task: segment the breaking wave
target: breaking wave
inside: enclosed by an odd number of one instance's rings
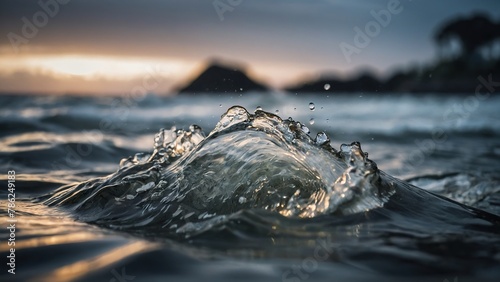
[[[174,129],[162,130],[155,135],[153,153],[141,153],[121,161],[119,170],[110,176],[94,179],[75,185],[66,186],[46,201],[48,205],[69,206],[85,220],[121,229],[143,227],[163,228],[175,233],[181,232],[196,223],[217,219],[245,209],[262,209],[279,213],[283,216],[309,218],[325,214],[344,215],[366,211],[382,206],[394,191],[393,187],[382,181],[375,163],[368,159],[368,154],[363,152],[359,143],[343,144],[338,151],[332,147],[328,135],[322,131],[312,140],[306,126],[291,119],[283,120],[278,116],[259,110],[250,115],[243,107],[234,106],[223,115],[213,131],[206,138],[200,127],[193,125],[187,131]]]

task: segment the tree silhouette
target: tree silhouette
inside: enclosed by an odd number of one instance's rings
[[[480,49],[484,47],[489,47],[490,57],[493,57],[494,42],[500,38],[500,23],[495,23],[491,21],[487,15],[481,14],[477,14],[468,18],[459,18],[449,21],[439,28],[435,34],[434,39],[440,49],[440,54],[443,55],[446,53],[446,47],[450,45],[453,40],[457,40],[461,48],[460,58],[470,58],[474,55],[479,53]]]

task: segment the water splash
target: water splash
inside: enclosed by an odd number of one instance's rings
[[[380,178],[377,167],[362,150],[359,143],[343,144],[338,151],[331,146],[329,136],[321,131],[313,140],[308,134],[310,129],[293,119],[282,120],[279,116],[257,109],[253,115],[242,107],[234,106],[227,110],[213,130],[205,137],[200,127],[193,125],[186,131],[174,127],[168,130],[162,129],[155,135],[153,153],[141,153],[121,161],[119,170],[108,177],[90,180],[76,185],[65,187],[45,202],[51,205],[69,206],[81,215],[81,219],[120,229],[128,229],[149,227],[166,229],[175,234],[196,230],[193,226],[207,225],[207,220],[219,220],[224,217],[245,209],[262,209],[278,213],[284,216],[309,218],[324,214],[335,214],[342,215],[363,212],[382,206],[394,191],[391,187],[378,185]]]

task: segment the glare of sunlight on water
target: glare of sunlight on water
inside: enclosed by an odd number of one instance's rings
[[[64,235],[54,235],[48,234],[48,236],[40,237],[33,238],[25,240],[18,240],[15,245],[18,250],[45,246],[65,244],[83,242],[87,242],[92,240],[96,240],[99,236],[95,234],[81,232],[83,233],[75,233]],[[7,251],[10,247],[6,245],[0,246],[0,251]],[[38,231],[32,233],[38,235],[43,235],[43,232]],[[51,229],[51,234],[55,231]]]
[[[119,261],[123,258],[134,254],[151,250],[157,247],[157,244],[147,243],[142,241],[138,241],[122,246],[116,248],[104,254],[85,260],[64,266],[50,273],[41,280],[39,281],[67,281],[76,279],[86,274],[90,271],[94,271],[101,268],[111,265]]]

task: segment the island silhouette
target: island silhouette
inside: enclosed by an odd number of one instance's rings
[[[380,79],[368,71],[362,70],[357,75],[346,78],[342,78],[329,74],[319,74],[316,78],[298,82],[280,89],[292,93],[358,92],[369,93],[385,92],[424,93],[467,93],[474,92],[477,87],[479,77],[483,77],[483,81],[500,85],[500,22],[493,21],[485,13],[477,13],[466,17],[456,17],[445,22],[434,31],[433,38],[437,48],[438,59],[423,66],[401,69],[394,72],[386,79]],[[213,59],[207,65],[206,69],[199,74],[194,80],[177,90],[179,94],[220,93],[234,94],[239,92],[256,91],[265,91],[272,88],[249,77],[246,69],[237,64],[225,63],[220,60]]]
[[[257,91],[266,91],[270,88],[249,78],[245,70],[235,65],[225,64],[216,60],[212,60],[208,67],[191,82],[178,90],[179,93],[184,94],[211,93],[219,93],[233,94],[238,92]]]

